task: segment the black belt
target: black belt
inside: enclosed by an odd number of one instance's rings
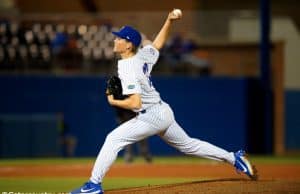
[[[146,113],[146,109],[142,110],[137,113],[145,114],[143,113]],[[161,105],[162,103],[161,99],[158,103],[159,104]],[[153,106],[156,105],[155,103]],[[152,106],[151,105],[151,107],[152,107]]]

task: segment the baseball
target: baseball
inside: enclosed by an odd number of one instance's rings
[[[173,13],[176,17],[181,17],[182,15],[182,11],[179,9],[175,9],[174,8]]]

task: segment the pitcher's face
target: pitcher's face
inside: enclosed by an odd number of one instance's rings
[[[130,51],[132,47],[132,43],[131,43],[126,40],[119,37],[116,37],[114,41],[114,46],[113,51],[117,53],[122,53]]]

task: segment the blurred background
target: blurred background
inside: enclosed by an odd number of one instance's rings
[[[111,33],[124,25],[131,25],[140,30],[145,38],[152,40],[160,29],[169,11],[176,7],[183,10],[183,19],[175,24],[166,45],[161,51],[160,59],[153,71],[153,82],[163,98],[172,106],[178,121],[190,135],[233,151],[243,148],[252,153],[281,155],[299,153],[300,149],[300,121],[297,117],[300,113],[300,69],[299,62],[300,38],[299,31],[300,25],[299,0],[260,0],[228,1],[208,0],[123,1],[119,0],[102,1],[98,0],[0,0],[0,158],[13,157],[96,156],[106,136],[117,124],[114,111],[108,104],[104,95],[107,77],[114,73],[117,57],[112,51],[114,38]],[[149,146],[153,155],[176,155],[181,154],[156,137],[151,137]]]

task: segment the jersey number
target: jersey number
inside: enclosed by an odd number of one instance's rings
[[[146,76],[148,80],[149,86],[152,87],[153,85],[152,84],[151,77],[149,73],[149,68],[147,63],[144,63],[143,68],[143,72]]]

